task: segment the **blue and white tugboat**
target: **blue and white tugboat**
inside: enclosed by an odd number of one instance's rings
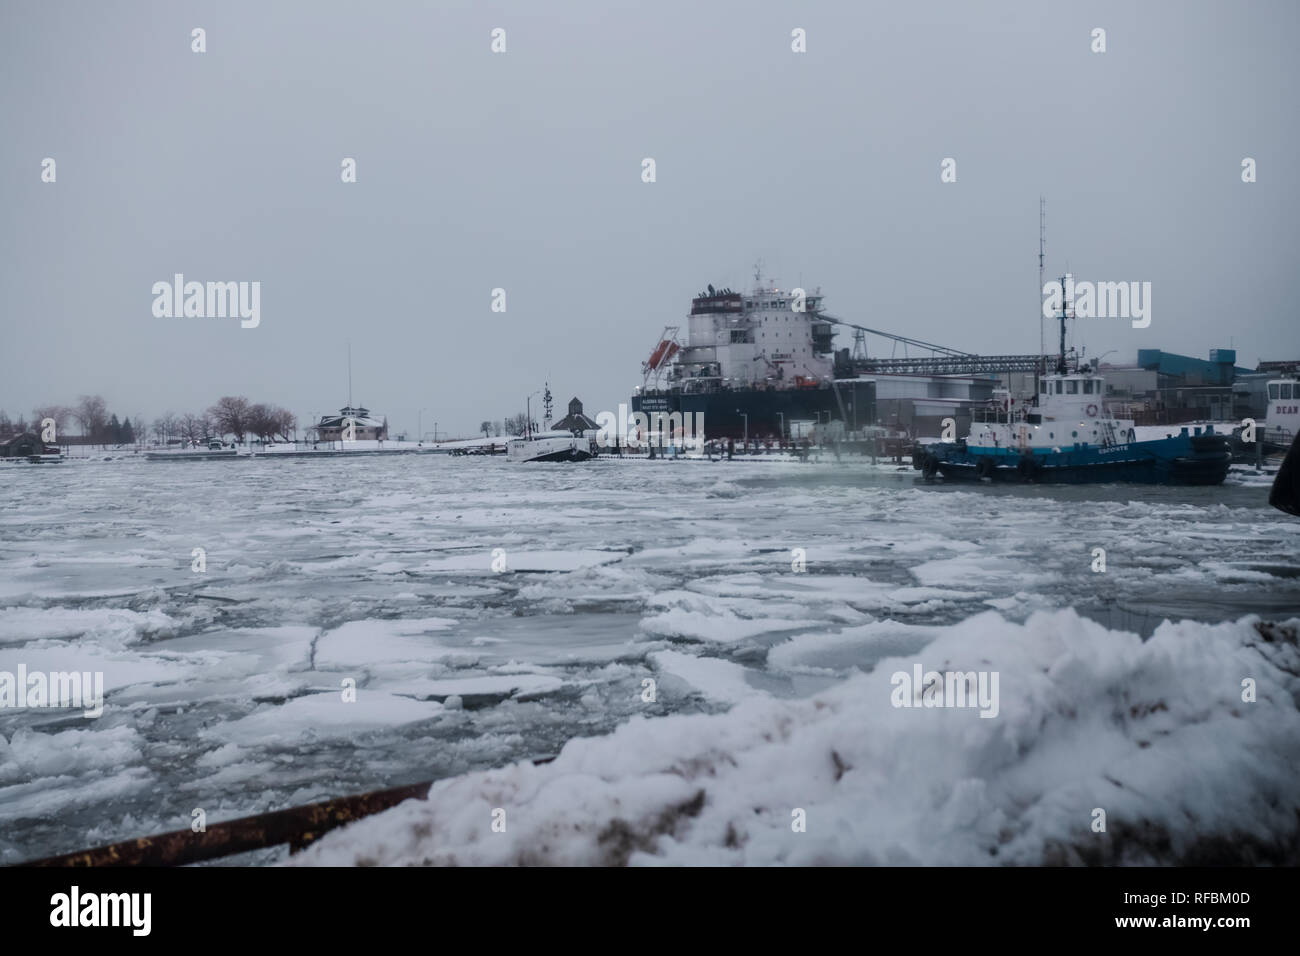
[[[1136,441],[1134,421],[1111,418],[1104,404],[1105,381],[1091,365],[1068,367],[1065,346],[1065,314],[1062,310],[1059,359],[1054,374],[1041,375],[1037,395],[1025,403],[1014,403],[1005,389],[997,391],[993,406],[973,421],[968,438],[931,444],[917,451],[912,462],[928,480],[932,478],[1065,483],[1129,482],[1151,484],[1214,485],[1224,482],[1231,460],[1229,436],[1214,433],[1213,426],[1180,428],[1179,433],[1151,441]]]

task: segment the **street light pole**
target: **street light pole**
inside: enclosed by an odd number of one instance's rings
[[[785,437],[784,414],[778,411],[777,414],[780,419],[780,437],[783,443]]]
[[[748,417],[747,413],[743,413],[737,408],[736,412],[741,415],[744,420],[744,443],[747,448],[748,442],[748,427],[747,423]]]

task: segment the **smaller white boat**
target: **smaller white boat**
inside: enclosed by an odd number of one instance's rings
[[[516,462],[581,461],[593,458],[590,440],[564,431],[548,431],[539,433],[526,437],[511,439],[506,446],[507,461]]]

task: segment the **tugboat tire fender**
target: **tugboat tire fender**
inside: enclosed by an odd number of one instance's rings
[[[1039,468],[1038,463],[1030,456],[1024,456],[1019,461],[1017,465],[1017,471],[1020,477],[1025,480],[1031,480],[1037,476]]]
[[[981,456],[977,461],[975,468],[976,475],[980,478],[991,478],[995,470],[996,466],[991,457],[987,456]]]

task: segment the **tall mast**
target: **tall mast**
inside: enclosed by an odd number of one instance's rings
[[[352,375],[351,356],[350,339],[347,346],[348,356],[348,407],[350,410],[353,406],[352,401]]]
[[[1059,343],[1059,354],[1057,366],[1057,374],[1064,374],[1068,372],[1066,361],[1066,321],[1067,317],[1066,282],[1068,276],[1064,275],[1060,277],[1061,303],[1060,313],[1058,317],[1060,322]]]
[[[1045,268],[1045,197],[1040,195],[1040,240],[1038,293],[1040,297],[1044,286]],[[1044,317],[1040,307],[1039,311],[1040,329],[1040,356],[1045,354]]]

